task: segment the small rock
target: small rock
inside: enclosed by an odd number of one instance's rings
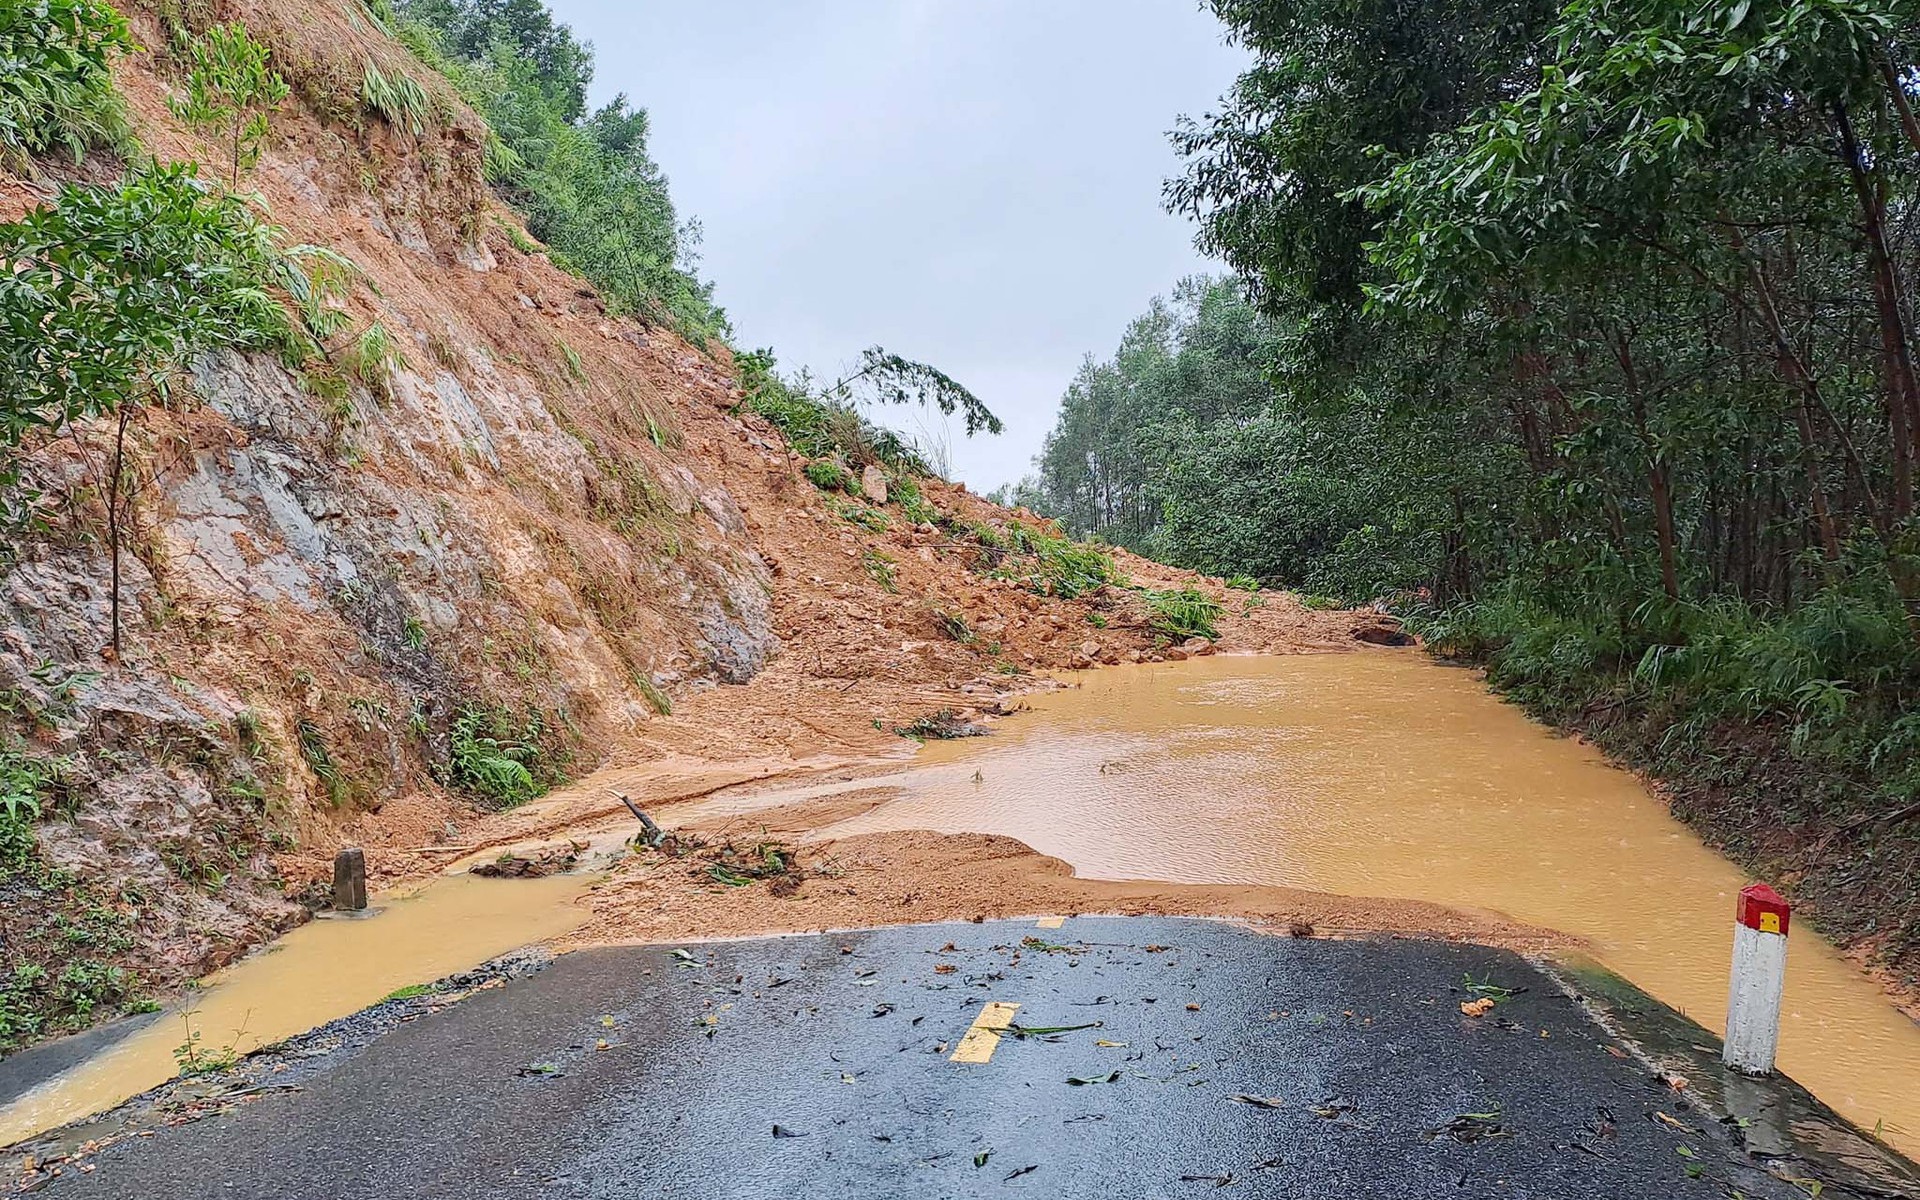
[[[884,471],[876,464],[869,464],[863,471],[861,477],[861,490],[866,499],[873,504],[882,505],[888,503],[888,489]]]
[[[1097,659],[1101,652],[1102,648],[1099,642],[1093,640],[1089,640],[1080,644],[1079,651],[1082,656],[1089,659]]]
[[[1214,644],[1209,639],[1202,637],[1195,637],[1187,640],[1180,648],[1189,656],[1202,656],[1212,654],[1214,650]]]

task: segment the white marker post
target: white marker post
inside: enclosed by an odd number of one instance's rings
[[[1745,1074],[1761,1076],[1773,1073],[1784,981],[1790,908],[1786,900],[1766,884],[1754,884],[1741,890],[1736,911],[1728,1012],[1723,1060],[1728,1067]]]

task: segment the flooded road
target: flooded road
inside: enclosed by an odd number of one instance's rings
[[[400,894],[375,897],[374,903],[384,910],[372,919],[316,920],[290,932],[269,948],[205,980],[202,989],[123,1040],[0,1109],[0,1146],[113,1106],[180,1073],[178,1057],[192,1029],[198,1054],[218,1056],[229,1047],[237,1054],[295,1035],[380,1001],[399,988],[429,982],[520,947],[567,932],[585,918],[570,902],[591,882],[584,876],[499,881],[461,874]]]
[[[1403,898],[1498,913],[1581,937],[1607,966],[1718,1032],[1724,1013],[1734,894],[1748,880],[1677,822],[1638,782],[1577,742],[1556,736],[1487,693],[1475,675],[1408,653],[1371,652],[1290,657],[1213,657],[1176,664],[1111,668],[1078,676],[1079,687],[1033,698],[1034,713],[1001,723],[994,738],[932,744],[895,774],[774,791],[737,789],[664,811],[673,825],[884,785],[898,797],[815,832],[817,838],[909,829],[1004,834],[1069,862],[1082,877],[1287,886],[1348,895]],[[577,927],[588,876],[496,881],[456,874],[404,895],[382,897],[378,920],[315,921],[209,981],[180,1007],[0,1110],[0,1145],[109,1107],[173,1076],[190,1021],[202,1052],[243,1051],[302,1032],[419,984]],[[1911,1155],[1920,1152],[1920,1028],[1893,1008],[1875,985],[1796,920],[1779,1063],[1832,1107]]]
[[[1719,1033],[1724,1018],[1734,896],[1748,879],[1689,832],[1635,779],[1576,741],[1556,736],[1488,693],[1475,675],[1408,652],[1284,657],[1213,657],[1175,664],[1107,669],[1079,676],[1081,687],[1033,699],[1034,714],[1002,723],[991,740],[930,744],[907,772],[845,784],[702,802],[692,813],[736,811],[880,783],[901,787],[901,798],[818,832],[820,838],[907,828],[1004,834],[1069,862],[1081,876],[1202,883],[1254,883],[1433,901],[1464,909],[1488,909],[1585,938],[1605,965]],[[1910,1153],[1920,1151],[1920,1030],[1804,923],[1795,922],[1779,1064],[1844,1115]]]

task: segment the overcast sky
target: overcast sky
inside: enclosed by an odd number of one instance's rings
[[[1215,268],[1193,250],[1189,224],[1160,210],[1160,182],[1178,168],[1165,136],[1178,114],[1209,111],[1244,62],[1197,0],[710,0],[703,4],[635,4],[628,0],[549,0],[556,14],[596,47],[595,101],[623,92],[651,114],[651,151],[667,173],[678,210],[703,224],[701,274],[714,281],[743,347],[774,347],[785,370],[805,365],[830,378],[871,344],[937,365],[976,391],[1009,426],[1001,437],[968,440],[952,425],[954,472],[980,491],[1025,475],[1083,354],[1110,355],[1128,320],[1187,273]],[[895,425],[915,433],[911,417],[896,415]]]

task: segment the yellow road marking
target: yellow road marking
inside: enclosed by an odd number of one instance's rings
[[[1039,919],[1036,923],[1038,928],[1047,929],[1058,929],[1062,927],[1066,918],[1061,916],[1052,916]]]
[[[1000,1040],[999,1032],[1010,1025],[1020,1005],[1000,1002],[988,1002],[966,1032],[950,1057],[950,1062],[985,1063],[989,1062]]]

